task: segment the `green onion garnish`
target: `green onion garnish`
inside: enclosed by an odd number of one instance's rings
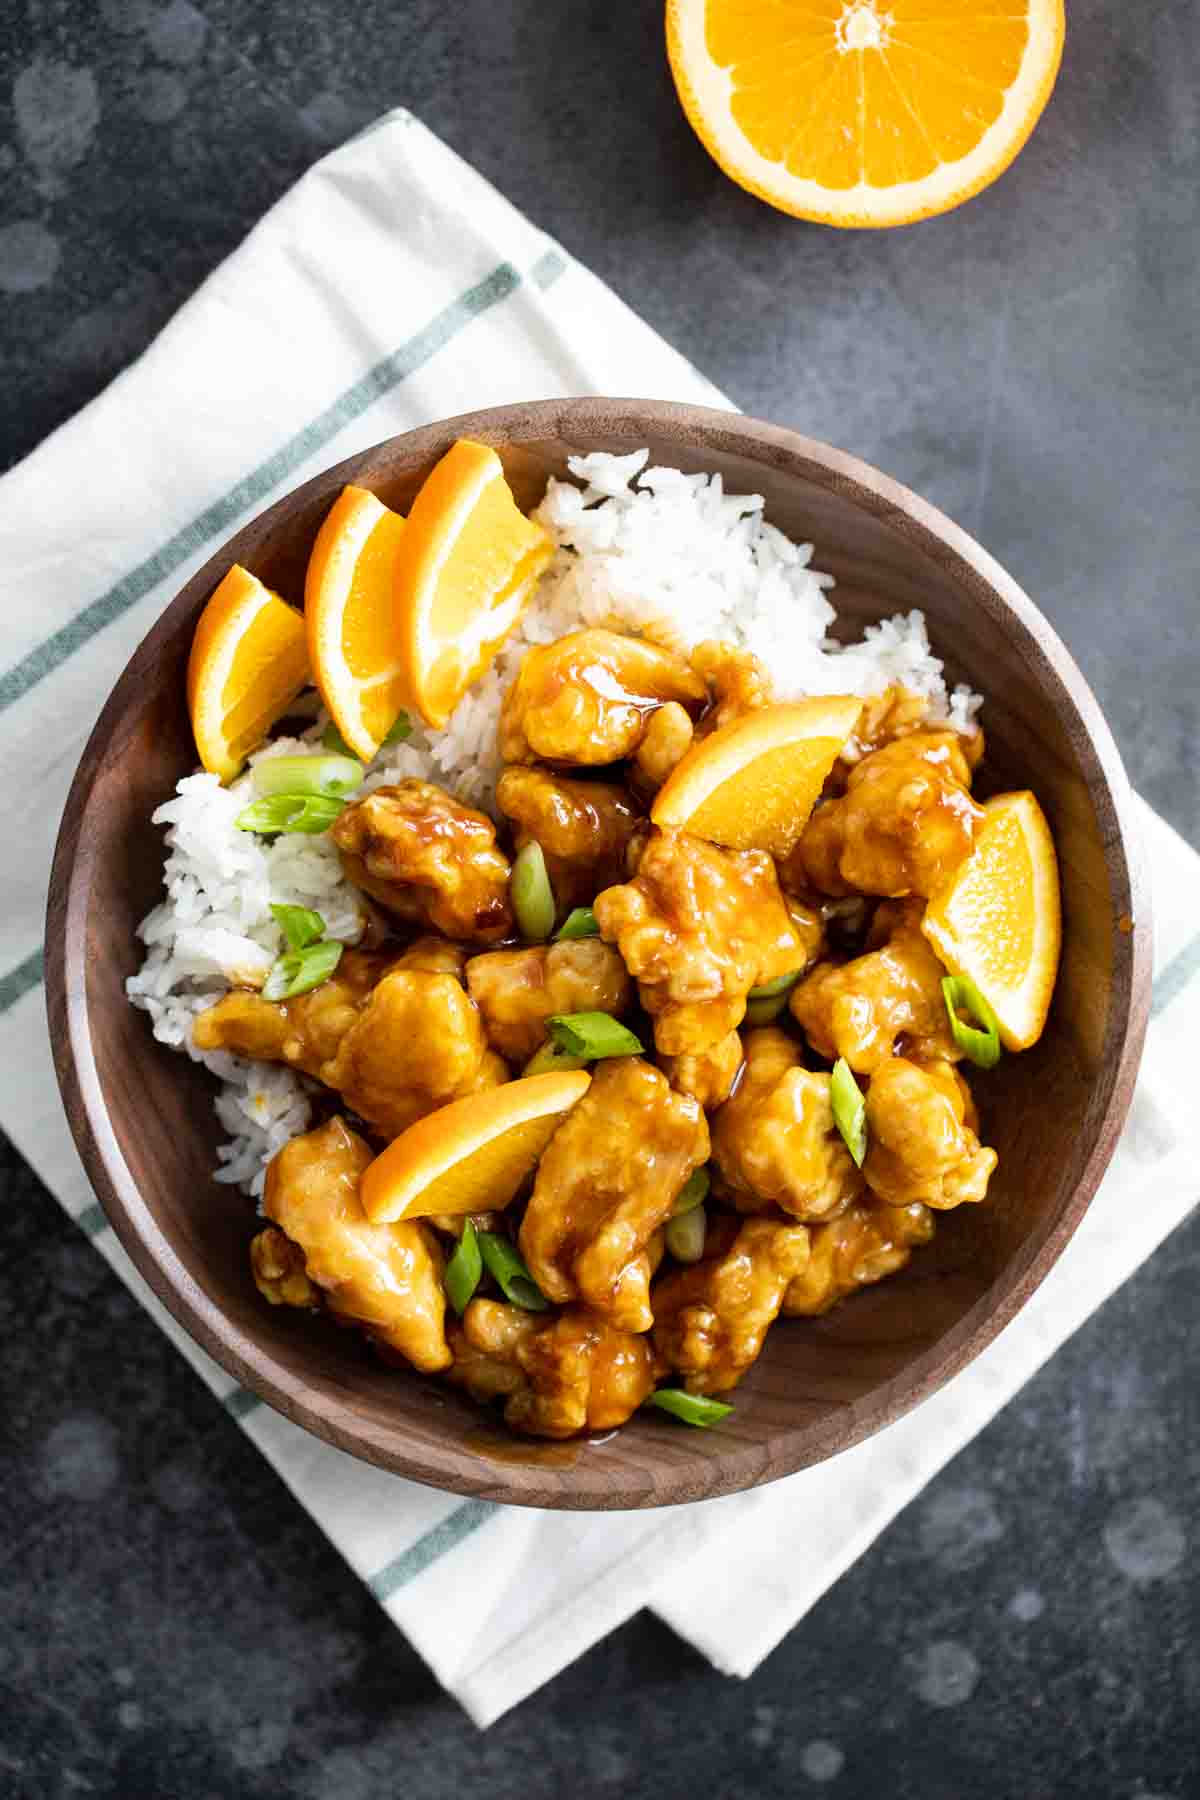
[[[531,941],[543,941],[549,937],[554,925],[555,902],[542,850],[537,841],[531,841],[520,850],[513,862],[510,880],[510,896],[516,921],[522,936]]]
[[[994,1012],[972,980],[961,976],[946,976],[941,984],[951,1030],[955,1043],[972,1063],[981,1068],[990,1069],[996,1065],[1002,1053],[998,1021]],[[978,1021],[978,1026],[966,1024],[961,1015],[965,1012]]]
[[[834,1121],[855,1163],[861,1168],[867,1151],[867,1137],[865,1117],[865,1098],[845,1058],[839,1058],[834,1067],[831,1079],[831,1098]]]
[[[655,1406],[689,1425],[706,1428],[716,1425],[734,1410],[730,1404],[674,1388],[660,1388],[650,1395],[644,1404]]]
[[[320,914],[310,909],[291,905],[272,903],[270,909],[281,929],[289,948],[294,951],[303,950],[316,943],[325,936],[325,922]]]
[[[583,1067],[588,1059],[583,1056],[569,1052],[549,1038],[531,1057],[522,1071],[522,1076],[532,1076],[550,1073],[575,1071]]]
[[[680,1217],[702,1204],[708,1194],[710,1183],[707,1168],[702,1166],[694,1171],[677,1195],[672,1207],[672,1217]]]
[[[703,1205],[695,1205],[685,1212],[671,1217],[665,1229],[665,1240],[667,1251],[680,1263],[689,1264],[698,1262],[704,1254],[707,1225],[706,1213]]]
[[[325,797],[344,798],[361,785],[364,773],[363,764],[354,758],[338,754],[315,753],[306,755],[289,755],[267,758],[254,765],[251,778],[254,791],[259,797],[311,795]]]
[[[571,1054],[589,1060],[641,1054],[644,1048],[637,1036],[610,1014],[596,1011],[550,1016],[546,1022],[549,1036],[559,1046]]]
[[[748,999],[743,1021],[746,1026],[754,1028],[765,1026],[770,1024],[784,1012],[788,1002],[787,993],[756,1000]]]
[[[321,743],[325,750],[344,757],[353,758],[354,753],[346,742],[335,724],[331,722],[322,733]]]
[[[524,1310],[543,1311],[548,1309],[549,1303],[536,1285],[516,1247],[505,1236],[490,1232],[479,1232],[477,1236],[478,1247],[484,1264],[510,1302]]]
[[[412,726],[407,712],[402,710],[389,730],[381,741],[379,749],[404,741],[412,734]],[[324,730],[321,741],[324,749],[342,756],[354,758],[355,754],[346,743],[336,725],[331,722]]]
[[[786,995],[799,980],[802,971],[796,970],[780,976],[771,981],[751,989],[748,995],[748,1001],[764,1000]]]
[[[482,1277],[483,1261],[477,1235],[472,1221],[468,1218],[464,1223],[462,1234],[446,1265],[445,1284],[448,1296],[456,1312],[462,1316]]]
[[[790,991],[799,981],[802,971],[796,970],[749,990],[744,1021],[750,1027],[759,1027],[772,1023],[785,1009]]]
[[[326,831],[344,808],[345,800],[326,796],[299,794],[278,794],[252,803],[240,812],[235,821],[237,828],[266,835],[295,833],[316,834]]]
[[[578,907],[571,911],[562,925],[554,935],[556,941],[585,938],[599,935],[599,929],[594,912],[591,907]]]
[[[262,990],[263,997],[272,1001],[280,1001],[296,997],[317,987],[333,973],[341,957],[344,946],[337,940],[324,939],[305,948],[287,952],[276,961],[269,972]]]

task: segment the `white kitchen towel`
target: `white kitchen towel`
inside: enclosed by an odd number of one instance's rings
[[[361,1465],[311,1438],[236,1385],[181,1332],[134,1272],[88,1190],[59,1107],[43,1022],[40,948],[45,886],[57,819],[88,729],[130,652],[174,593],[238,525],[323,466],[403,429],[483,404],[592,391],[729,404],[606,288],[530,224],[407,113],[393,113],[310,171],[193,297],[135,366],[0,482],[0,755],[22,774],[0,801],[7,841],[23,847],[9,865],[0,926],[0,1122],[66,1208],[198,1371],[475,1721],[485,1726],[646,1603],[726,1670],[747,1674],[895,1513],[1185,1215],[1195,1196],[1200,1125],[1182,1093],[1200,1009],[1200,939],[1193,932],[1200,860],[1153,814],[1145,814],[1159,916],[1155,1024],[1130,1126],[1102,1193],[1051,1278],[987,1354],[913,1415],[833,1463],[748,1495],[633,1516],[548,1514],[445,1496]],[[698,1581],[687,1565],[717,1544]]]

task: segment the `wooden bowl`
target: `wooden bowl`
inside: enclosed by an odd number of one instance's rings
[[[1151,928],[1127,781],[1111,735],[1074,661],[1032,602],[976,543],[927,503],[859,461],[789,431],[720,411],[639,401],[579,399],[495,408],[413,431],[360,454],[306,483],[238,532],[173,601],[131,660],[101,715],[74,779],[59,837],[47,916],[47,984],[52,1042],[69,1120],[95,1189],[120,1239],[154,1291],[213,1358],[288,1416],[347,1452],[433,1486],[491,1499],[554,1508],[637,1508],[728,1493],[796,1471],[860,1441],[930,1395],[983,1349],[1034,1291],[1079,1223],[1111,1155],[1128,1108],[1148,1015]],[[542,1446],[514,1441],[497,1421],[442,1384],[382,1365],[357,1336],[263,1304],[251,1283],[246,1254],[252,1216],[243,1196],[211,1181],[217,1133],[209,1075],[153,1042],[146,1017],[126,1003],[122,985],[141,960],[134,927],[160,894],[163,843],[149,816],[196,761],[184,698],[184,668],[197,615],[233,560],[298,600],[309,548],[329,504],[347,481],[362,484],[402,511],[445,448],[464,434],[495,444],[523,505],[533,505],[573,451],[650,449],[654,462],[723,474],[728,489],[764,494],[767,517],[794,539],[815,541],[817,566],[836,575],[839,618],[848,634],[895,610],[922,607],[948,674],[984,692],[990,785],[1033,787],[1051,819],[1062,867],[1066,948],[1051,1022],[1040,1044],[975,1083],[999,1167],[986,1205],[940,1216],[936,1240],[902,1272],[818,1320],[779,1323],[720,1430],[702,1433],[644,1413],[605,1442]]]

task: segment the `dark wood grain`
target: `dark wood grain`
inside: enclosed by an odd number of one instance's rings
[[[138,649],[101,714],[72,786],[59,837],[47,918],[47,989],[54,1054],[70,1124],[100,1201],[137,1266],[178,1320],[235,1376],[295,1420],[348,1452],[432,1485],[498,1500],[560,1508],[646,1507],[735,1491],[809,1465],[856,1443],[928,1396],[981,1351],[1036,1288],[1080,1221],[1110,1157],[1129,1106],[1149,1004],[1151,924],[1129,788],[1111,735],[1073,660],[1033,603],[979,546],[924,501],[855,459],[777,427],[717,411],[630,400],[583,399],[498,408],[441,423],[384,443],[322,474],[247,525],[188,583]],[[262,1306],[247,1274],[248,1202],[210,1179],[217,1133],[206,1074],[152,1042],[146,1019],[126,1004],[122,983],[140,960],[135,925],[160,894],[161,841],[148,816],[194,762],[182,677],[196,615],[233,560],[298,600],[310,544],[329,504],[348,480],[366,486],[403,511],[436,458],[462,434],[495,443],[524,504],[532,504],[572,451],[650,447],[654,459],[690,470],[720,470],[729,489],[763,493],[768,518],[794,538],[816,541],[818,566],[835,574],[843,631],[902,608],[921,605],[948,675],[983,690],[993,784],[1033,786],[1051,818],[1063,869],[1065,956],[1051,1022],[1040,1045],[975,1084],[1000,1165],[987,1206],[950,1215],[907,1271],[819,1321],[778,1326],[722,1429],[706,1435],[645,1415],[602,1445],[516,1446],[453,1391],[376,1363],[356,1338]]]

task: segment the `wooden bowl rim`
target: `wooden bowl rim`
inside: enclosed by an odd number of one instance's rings
[[[1149,1016],[1152,944],[1149,888],[1132,796],[1119,752],[1093,694],[1062,641],[1029,597],[984,548],[928,502],[863,461],[795,431],[740,414],[685,404],[629,398],[583,397],[505,405],[474,411],[395,435],[314,476],[247,522],[186,582],[136,649],[100,714],[74,775],[58,836],[48,895],[45,957],[47,1003],[56,1072],[75,1142],[102,1207],[135,1266],[167,1309],[220,1366],[286,1416],[339,1449],[411,1479],[455,1493],[544,1508],[605,1510],[664,1505],[736,1492],[814,1464],[884,1428],[941,1387],[994,1339],[1044,1279],[1083,1217],[1115,1147],[1130,1104]],[[194,1280],[152,1215],[123,1157],[108,1115],[93,1052],[83,971],[88,899],[95,849],[83,833],[92,789],[115,733],[159,648],[238,554],[243,540],[257,539],[311,496],[340,488],[366,462],[433,460],[461,435],[506,446],[553,438],[579,444],[644,434],[670,440],[701,456],[738,455],[835,491],[941,560],[966,597],[1018,631],[1040,689],[1076,716],[1075,749],[1102,835],[1113,908],[1133,919],[1128,957],[1116,961],[1100,1076],[1103,1110],[1080,1181],[1042,1237],[970,1311],[898,1378],[825,1419],[776,1434],[770,1445],[737,1442],[699,1467],[670,1466],[650,1486],[627,1483],[621,1471],[598,1468],[584,1450],[571,1467],[498,1464],[450,1441],[414,1450],[382,1445],[330,1395],[317,1395],[232,1322]]]

